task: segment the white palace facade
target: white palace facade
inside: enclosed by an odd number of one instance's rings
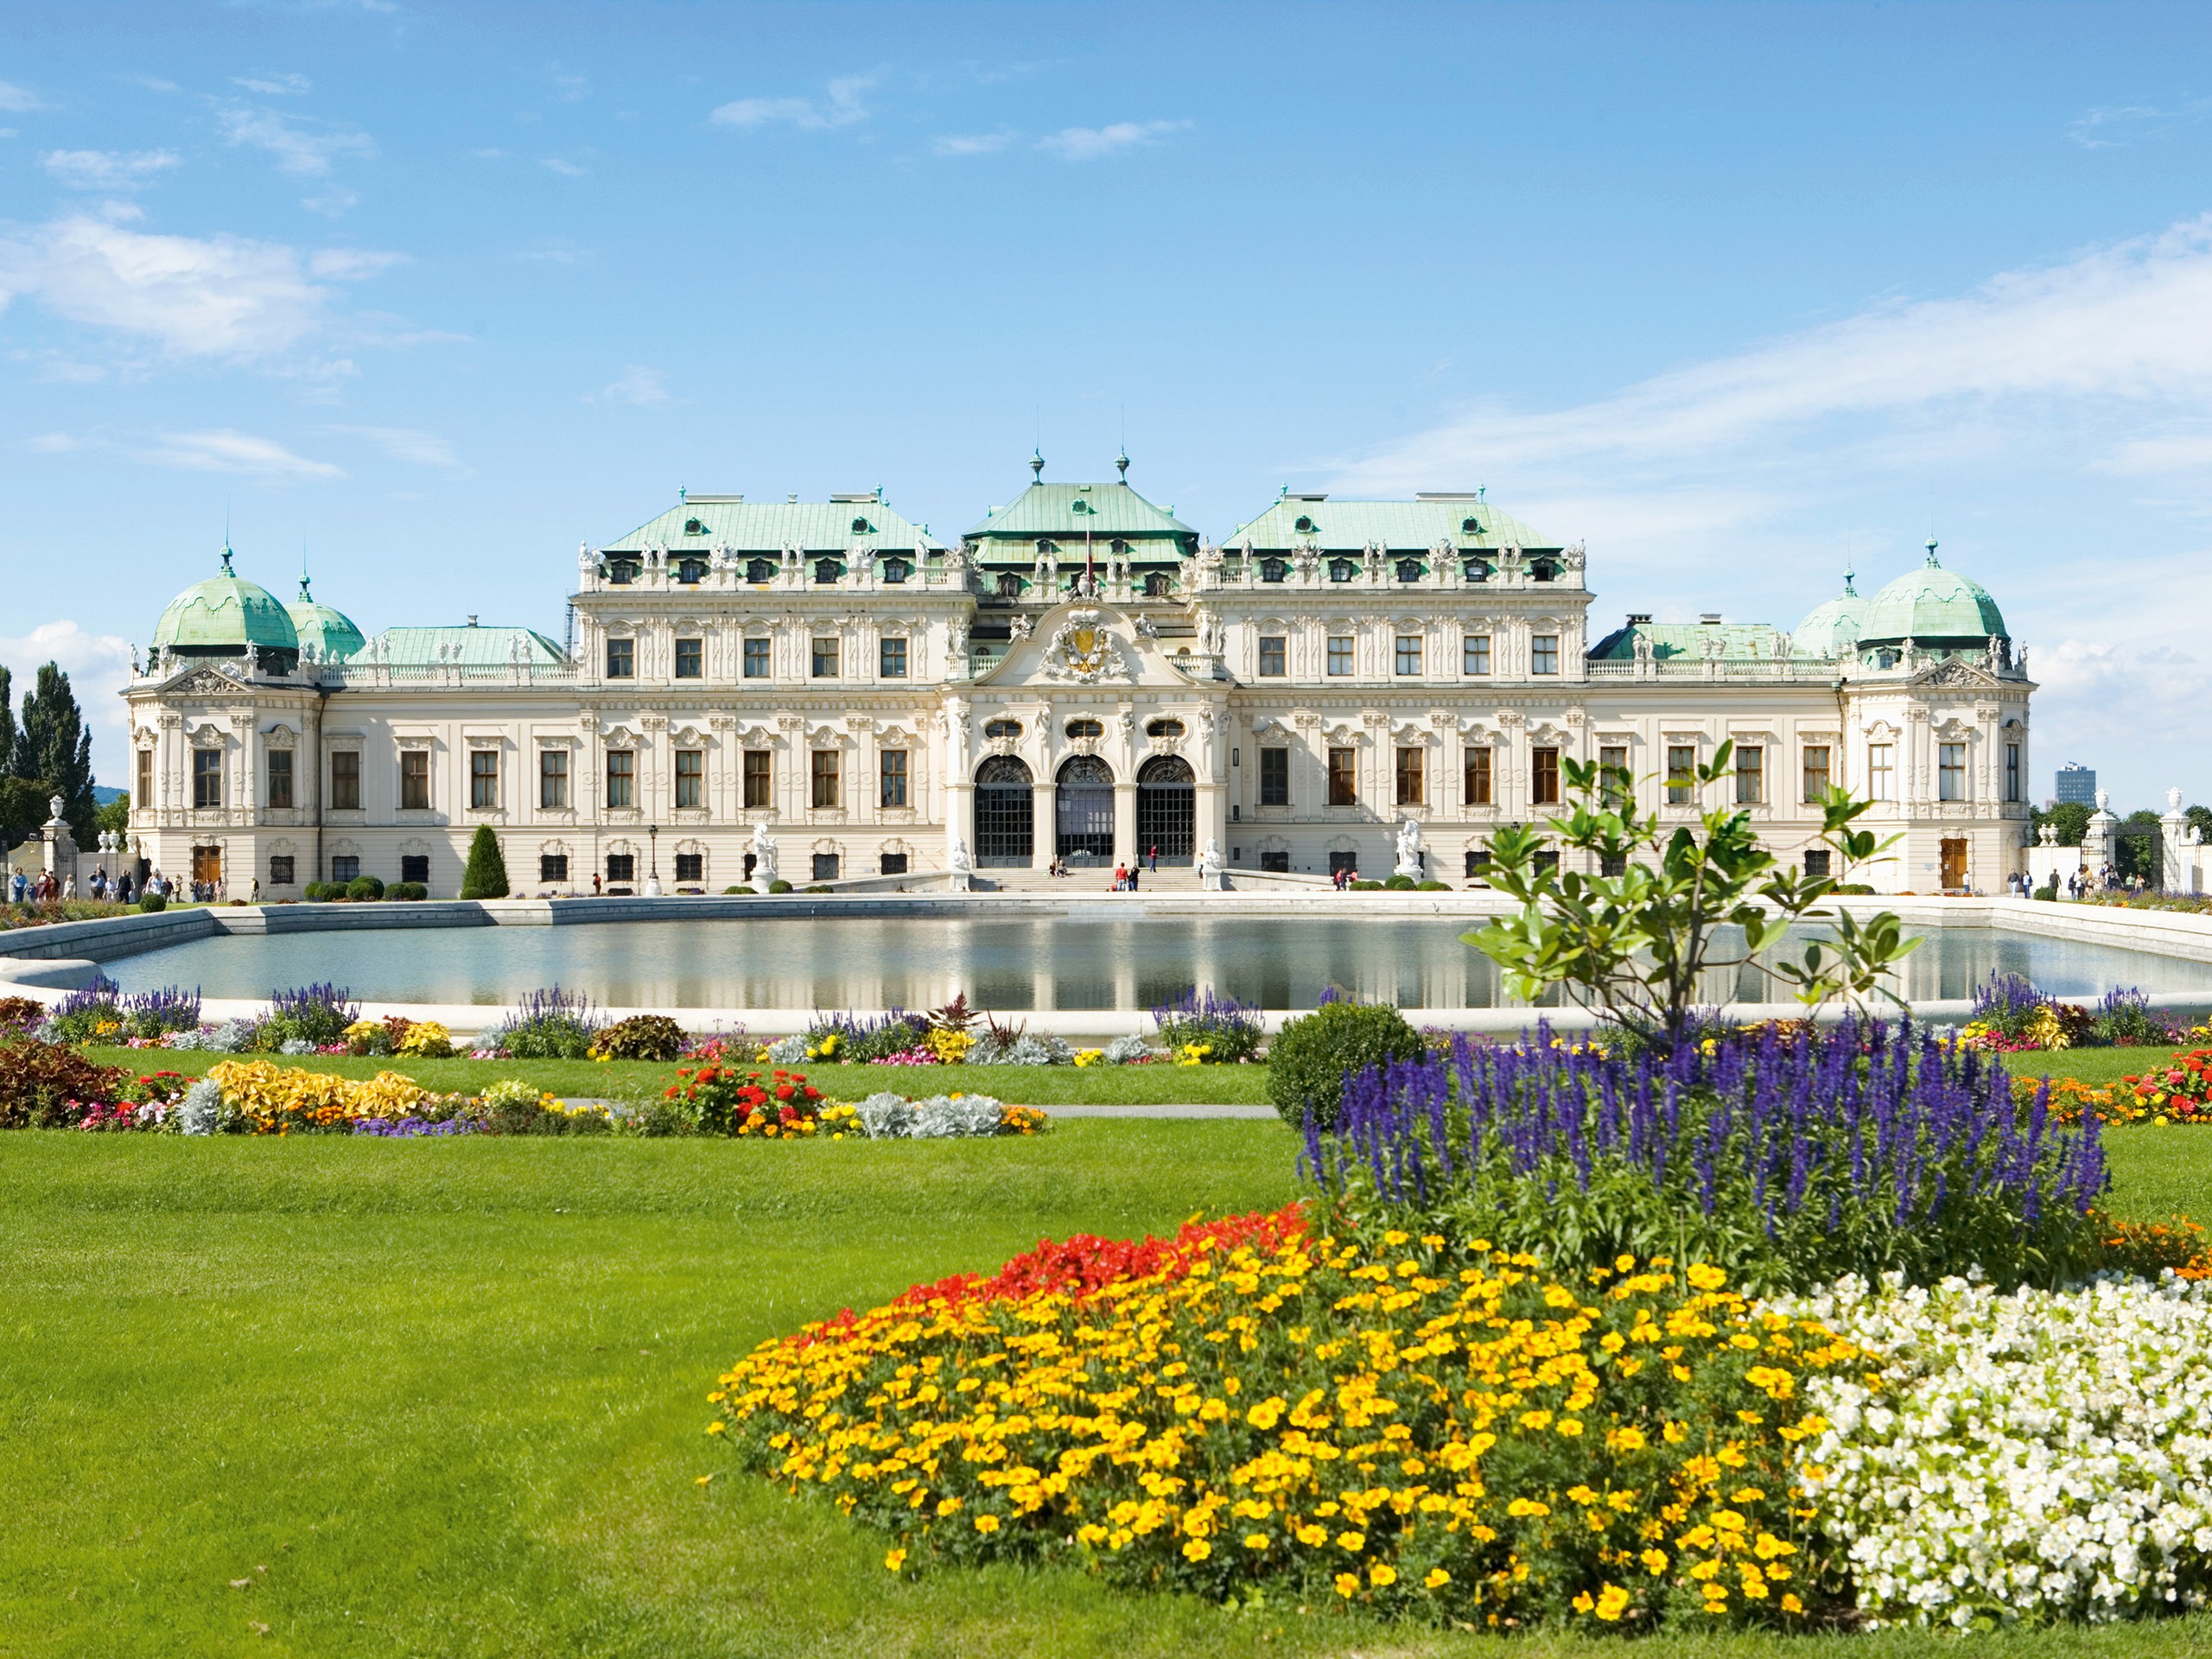
[[[691,495],[629,535],[579,553],[566,639],[494,626],[397,626],[371,639],[305,591],[289,606],[229,569],[177,597],[127,693],[134,745],[130,842],[145,864],[282,900],[315,880],[411,880],[452,897],[479,826],[495,830],[517,894],[717,891],[752,880],[759,846],[796,887],[924,887],[972,866],[981,889],[1065,857],[1077,870],[1159,852],[1163,880],[1217,842],[1235,886],[1344,868],[1387,877],[1410,818],[1429,878],[1478,884],[1491,831],[1553,810],[1568,759],[1624,766],[1646,806],[1685,818],[1700,806],[1682,774],[1731,741],[1735,768],[1723,789],[1778,855],[1819,862],[1817,795],[1832,783],[1876,798],[1872,826],[1900,838],[1890,858],[1848,874],[1882,891],[1995,890],[2024,861],[2031,680],[1988,594],[1928,558],[1866,600],[1846,587],[1789,631],[1721,620],[1666,625],[1637,613],[1592,642],[1585,548],[1548,538],[1469,493],[1384,501],[1287,493],[1217,545],[1128,485],[1033,480],[955,542],[938,543],[871,492],[812,502]]]

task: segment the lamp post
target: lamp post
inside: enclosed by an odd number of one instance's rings
[[[645,896],[661,896],[662,887],[658,874],[657,850],[658,824],[651,824],[649,828],[649,873],[645,887]]]

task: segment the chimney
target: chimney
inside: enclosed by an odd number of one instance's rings
[[[1721,613],[1701,613],[1700,618],[1700,625],[1710,626],[1722,625],[1722,616]]]

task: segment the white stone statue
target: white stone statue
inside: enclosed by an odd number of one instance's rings
[[[1397,856],[1394,874],[1419,880],[1425,875],[1421,860],[1423,846],[1421,828],[1417,819],[1408,818],[1402,823],[1396,838]]]
[[[1134,630],[1139,636],[1147,639],[1155,639],[1159,636],[1157,627],[1149,614],[1141,614],[1134,625]]]
[[[48,801],[49,811],[48,827],[62,823],[62,813],[65,804],[64,798],[58,794],[50,797]]]
[[[1225,868],[1224,856],[1217,838],[1210,836],[1202,850],[1199,867],[1202,876],[1218,877]]]
[[[2100,788],[2094,793],[2094,805],[2096,811],[2101,813],[2108,811],[2110,797],[2108,791]]]
[[[1015,641],[1028,639],[1033,632],[1033,624],[1031,619],[1026,615],[1016,615],[1009,624],[1010,638]]]
[[[2183,810],[2183,791],[2178,787],[2171,787],[2167,792],[2168,805],[2170,813],[2179,816]]]
[[[948,635],[948,654],[956,660],[964,656],[968,647],[968,630],[964,622],[954,621],[950,625]]]
[[[956,874],[963,876],[973,873],[974,867],[972,857],[963,838],[956,834],[952,838],[948,855],[949,868]]]
[[[766,820],[754,823],[752,842],[752,850],[754,861],[753,884],[756,892],[765,893],[777,877],[777,844]]]

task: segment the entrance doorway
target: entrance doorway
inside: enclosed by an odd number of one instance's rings
[[[1115,793],[1112,773],[1106,762],[1094,756],[1076,756],[1062,766],[1057,777],[1055,855],[1077,865],[1100,863],[1114,856]]]
[[[1941,887],[1947,892],[1966,887],[1967,878],[1967,841],[1962,837],[1948,837],[1942,840],[1940,846]]]
[[[1027,765],[1014,756],[987,757],[976,772],[974,795],[975,856],[978,868],[1027,868],[1032,863],[1033,853],[1033,781]]]
[[[195,846],[191,850],[191,880],[193,883],[212,885],[222,878],[222,859],[219,847]]]
[[[1179,757],[1168,755],[1148,760],[1139,772],[1136,800],[1136,854],[1145,860],[1156,847],[1161,864],[1190,865],[1195,853],[1195,777],[1189,764]]]

